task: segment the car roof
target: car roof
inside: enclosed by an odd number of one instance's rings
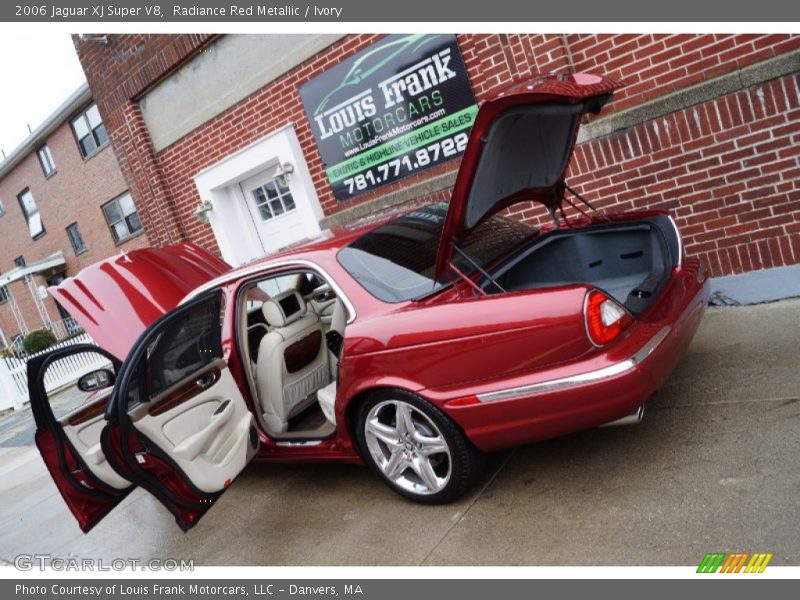
[[[322,255],[336,254],[339,250],[363,235],[411,211],[433,203],[429,200],[412,200],[371,215],[363,217],[351,223],[324,230],[317,236],[309,238],[275,252],[242,264],[199,287],[188,294],[181,303],[185,302],[201,292],[225,285],[258,271],[261,265],[267,266],[284,259],[288,260],[302,258],[311,260]]]

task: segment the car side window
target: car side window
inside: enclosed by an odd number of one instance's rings
[[[303,296],[308,296],[325,283],[323,279],[315,273],[309,271],[277,276],[262,280],[249,289],[246,297],[248,314],[261,308],[266,299],[291,289],[296,290]]]
[[[183,308],[180,315],[168,322],[149,345],[144,353],[128,388],[128,410],[143,401],[150,401],[168,388],[222,357],[221,338],[221,322],[222,310],[221,295],[189,308]]]
[[[76,352],[48,362],[46,369],[40,372],[46,396],[55,419],[64,425],[75,426],[89,422],[100,414],[91,409],[99,403],[105,404],[110,395],[116,374],[116,366],[103,354],[90,350]]]
[[[292,274],[274,277],[260,281],[256,286],[269,297],[274,296],[290,289],[300,289],[301,281],[307,277],[303,274],[293,273]]]

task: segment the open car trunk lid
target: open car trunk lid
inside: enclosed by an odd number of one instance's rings
[[[620,84],[614,80],[587,74],[541,76],[512,85],[481,105],[458,172],[442,233],[436,263],[436,280],[442,275],[453,254],[453,246],[461,243],[468,232],[490,216],[517,202],[540,201],[554,215],[564,195],[564,177],[573,151],[582,115],[589,113],[597,114]]]
[[[98,345],[123,361],[136,340],[151,323],[176,306],[188,293],[231,269],[230,265],[190,242],[172,246],[140,249],[114,256],[84,268],[76,276],[67,278],[57,286],[48,289],[53,296],[94,340]]]

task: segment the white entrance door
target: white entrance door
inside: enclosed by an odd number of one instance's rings
[[[208,219],[224,259],[232,265],[240,265],[285,247],[320,234],[319,220],[324,216],[293,125],[289,124],[207,167],[195,176],[195,182]]]
[[[274,169],[245,180],[239,184],[250,214],[253,219],[264,252],[269,253],[296,242],[305,236],[305,229],[301,212],[297,210],[295,196],[292,191],[290,180],[285,176],[274,176]]]

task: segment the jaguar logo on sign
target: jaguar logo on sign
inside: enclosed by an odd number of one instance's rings
[[[388,36],[310,81],[300,88],[300,94],[335,196],[340,202],[460,156],[463,152],[477,109],[474,94],[454,35],[415,34]]]

